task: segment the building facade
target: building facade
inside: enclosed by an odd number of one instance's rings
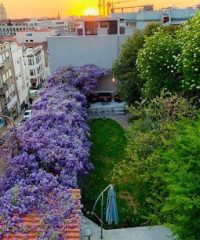
[[[16,38],[17,42],[22,43],[40,43],[45,42],[47,41],[47,37],[55,35],[54,34],[54,30],[46,28],[42,28],[40,29],[33,29],[20,31],[16,33]]]
[[[123,21],[126,27],[126,33],[128,34],[132,34],[134,30],[140,29],[144,29],[148,24],[153,22],[156,23],[160,23],[164,25],[179,25],[190,19],[196,12],[200,10],[199,6],[192,8],[191,7],[182,9],[180,8],[171,7],[163,9],[158,10],[154,10],[152,4],[151,7],[145,7],[145,6],[138,11],[126,12],[121,11],[121,12],[112,13],[110,16],[111,18],[120,19],[120,21]]]
[[[32,24],[31,24],[29,19],[19,19],[15,20],[4,20],[0,21],[0,37],[9,36],[16,36],[16,33],[20,31],[22,31],[34,29],[35,26]]]
[[[11,42],[10,45],[13,63],[14,70],[16,82],[16,85],[18,93],[19,98],[20,110],[21,111],[25,108],[26,104],[28,101],[28,96],[30,84],[30,80],[28,76],[26,75],[26,71],[25,60],[23,56],[23,47],[15,42]]]
[[[16,85],[14,69],[13,68],[12,56],[9,43],[5,42],[0,44],[0,113],[8,115],[14,118],[18,115],[20,110],[18,94]]]
[[[68,31],[69,27],[68,26],[68,21],[66,20],[57,20],[54,19],[52,20],[27,19],[14,19],[12,20],[0,19],[0,37],[7,36],[16,36],[18,32],[35,30],[35,31],[46,28],[47,29],[49,29],[52,33],[52,31],[57,35],[66,35]]]
[[[38,45],[38,46],[26,48],[24,48],[24,56],[26,68],[26,74],[28,78],[29,80],[30,78],[30,89],[38,89],[44,81],[46,77],[45,74],[46,73],[45,66],[45,59],[43,47],[40,45]]]

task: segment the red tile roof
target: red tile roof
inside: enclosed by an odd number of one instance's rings
[[[4,236],[3,240],[37,240],[38,236],[37,232],[39,232],[41,228],[41,218],[35,213],[31,213],[33,214],[28,214],[27,216],[23,217],[23,222],[24,226],[30,229],[31,228],[30,232],[28,233],[20,233],[8,234]],[[80,217],[76,218],[74,218],[73,213],[66,221],[66,225],[62,230],[61,228],[61,232],[65,240],[79,240],[80,238]],[[75,209],[75,213],[80,212],[80,206],[81,208],[80,199],[80,190],[78,189],[72,189],[71,192],[75,200],[79,200],[78,201],[77,209]]]
[[[6,42],[16,42],[16,37],[13,37],[9,36],[11,37],[8,36],[6,37],[0,37],[0,40]]]

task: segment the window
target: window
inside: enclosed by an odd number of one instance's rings
[[[3,81],[5,84],[6,80],[6,76],[7,75],[3,74]]]
[[[28,65],[34,65],[34,58],[28,58]]]
[[[30,76],[34,76],[35,75],[33,70],[30,70]]]
[[[6,75],[6,79],[10,78],[9,77],[9,72],[7,70]]]

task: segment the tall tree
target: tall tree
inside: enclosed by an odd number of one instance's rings
[[[200,94],[200,12],[198,12],[195,16],[185,23],[177,33],[177,41],[181,48],[181,54],[178,56],[177,61],[178,66],[179,70],[182,74],[181,83],[181,87],[184,92],[188,96],[199,96]]]
[[[141,95],[141,91],[140,78],[136,67],[136,63],[138,52],[143,46],[144,44],[145,38],[150,36],[160,29],[161,25],[159,24],[152,23],[147,26],[144,31],[138,30],[131,36],[127,38],[125,42],[122,46],[118,59],[114,62],[112,70],[115,77],[119,79],[120,83],[118,87],[118,90],[120,94],[127,102],[127,103],[131,104],[140,99]]]
[[[177,65],[176,60],[179,53],[180,52],[179,47],[174,38],[174,36],[166,29],[160,31],[156,33],[151,37],[148,38],[145,43],[143,48],[139,52],[137,61],[137,65],[139,73],[143,83],[142,91],[142,95],[147,99],[151,99],[160,94],[160,90],[165,89],[172,91],[170,92],[175,92],[179,90],[180,85],[178,81],[179,80],[178,76],[179,76],[177,69]]]

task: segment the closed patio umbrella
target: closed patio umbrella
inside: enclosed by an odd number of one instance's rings
[[[100,239],[103,239],[103,227],[104,203],[104,194],[108,189],[107,200],[106,217],[106,222],[107,220],[108,224],[112,224],[113,221],[116,224],[118,224],[119,220],[117,205],[116,200],[116,194],[112,185],[111,184],[105,188],[100,194],[96,200],[91,213],[92,215],[96,216],[99,221],[101,224],[101,234]],[[101,217],[98,217],[98,216],[95,212],[95,208],[97,204],[100,199],[101,199]]]
[[[116,194],[114,189],[112,185],[108,192],[107,200],[106,217],[106,222],[109,224],[113,224],[111,223],[118,224],[119,220],[118,209],[117,210]]]

